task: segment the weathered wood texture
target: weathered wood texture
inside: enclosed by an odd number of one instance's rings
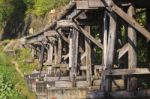
[[[99,85],[102,86],[102,90],[106,93],[111,93],[109,94],[115,97],[132,97],[132,93],[124,91],[122,92],[111,92],[114,85],[119,89],[123,90],[122,87],[126,86],[125,83],[121,83],[121,88],[117,84],[118,79],[122,81],[128,79],[127,87],[128,91],[132,91],[136,92],[136,96],[140,96],[139,93],[144,96],[148,96],[150,91],[137,91],[137,78],[142,76],[150,75],[150,71],[146,68],[137,68],[137,50],[136,37],[137,33],[142,34],[144,38],[150,40],[150,32],[145,28],[135,21],[135,10],[137,10],[133,8],[143,7],[143,4],[138,3],[143,1],[139,0],[131,1],[130,0],[124,1],[126,0],[76,0],[69,4],[68,10],[67,8],[64,12],[58,19],[60,21],[54,23],[43,31],[38,34],[26,37],[23,41],[24,46],[26,44],[37,52],[37,56],[39,60],[40,65],[39,69],[41,73],[41,75],[37,77],[31,77],[33,81],[34,89],[36,88],[34,80],[36,80],[48,85],[40,88],[48,89],[51,92],[56,89],[62,90],[66,88],[70,90],[77,88],[93,88],[97,89]],[[43,77],[42,71],[44,66],[48,66],[48,71]],[[123,24],[125,31],[124,29],[125,36],[121,35],[124,34],[119,30]],[[127,14],[124,9],[128,7],[128,12],[127,10]],[[104,94],[99,93],[104,98]],[[123,67],[120,61],[123,61]],[[124,57],[128,53],[128,57]],[[123,40],[127,38],[128,36],[128,40]],[[49,94],[49,95],[51,99],[51,95]],[[122,95],[126,94],[127,96]],[[101,22],[103,19],[103,23]]]
[[[114,56],[115,47],[116,37],[116,17],[114,13],[112,13],[110,14],[109,15],[110,20],[109,25],[109,30],[108,41],[107,54],[106,69],[111,70],[113,68]],[[105,88],[107,88],[104,90],[108,92],[112,90],[111,87],[112,89],[112,83],[111,79],[106,78]]]
[[[85,48],[86,52],[85,50],[86,54],[86,64],[87,68],[86,69],[87,76],[87,80],[89,87],[92,83],[92,69],[91,56],[91,45],[90,40],[86,38],[85,43]],[[85,26],[85,30],[89,31],[87,32],[90,33],[91,31],[91,30],[90,26]]]
[[[79,32],[73,29],[72,32],[71,34],[70,32],[70,36],[69,51],[69,60],[70,74],[70,78],[72,82],[72,85],[73,87],[76,86],[75,83],[75,81],[77,73],[77,64],[78,50],[78,36],[79,34],[77,33]]]
[[[136,46],[136,32],[133,28],[129,26],[128,29],[128,40],[129,44],[128,48],[129,46],[128,55],[128,65],[129,67],[127,68],[131,69],[135,69],[137,65],[137,58],[136,49],[137,51]],[[127,89],[133,91],[137,89],[137,79],[135,78],[129,78],[128,81],[128,85]],[[133,6],[130,6],[128,9],[128,14],[131,18],[132,17],[135,15],[135,10]]]

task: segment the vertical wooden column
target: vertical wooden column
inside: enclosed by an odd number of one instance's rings
[[[89,87],[92,83],[92,70],[91,67],[92,69],[91,65],[92,67],[91,59],[91,44],[89,40],[90,39],[85,38],[85,44],[86,58],[86,65],[87,67],[86,72],[87,80]],[[89,29],[91,29],[90,26],[85,26],[86,31],[89,33],[92,31]]]
[[[128,68],[131,69],[136,68],[137,64],[137,60],[136,47],[136,31],[130,26],[128,26],[128,40],[129,44],[128,57]],[[137,88],[137,79],[135,78],[129,78],[128,81],[127,89],[131,91],[135,91]],[[133,6],[130,6],[128,9],[128,14],[131,18],[132,17],[135,15],[135,10]]]
[[[58,45],[55,41],[54,46],[54,62],[55,66],[57,63],[57,56],[58,58],[57,53],[57,45]]]
[[[35,56],[35,49],[31,48],[31,56],[34,60]]]
[[[39,67],[38,68],[40,71],[40,73],[43,69],[44,56],[44,52],[45,50],[44,46],[41,46],[41,51],[40,49],[41,53],[40,51],[39,63]]]
[[[103,36],[103,64],[105,67],[103,68],[106,68],[107,63],[106,65],[107,61],[107,45],[108,41],[107,43],[108,37],[108,27],[106,26],[108,26],[107,13],[106,11],[104,14],[103,24],[104,22],[103,33],[104,31]]]
[[[116,17],[114,13],[110,13],[109,16],[110,20],[109,25],[109,32],[108,41],[107,54],[106,69],[111,70],[113,66],[114,57],[114,53],[116,40]],[[106,92],[110,92],[112,89],[112,80],[110,78],[106,78],[106,82],[105,85],[106,83],[105,90]]]
[[[105,10],[103,21],[103,65],[104,65],[103,69],[105,70],[106,68],[107,63],[106,65],[107,62],[107,47],[108,33],[108,22],[107,17],[107,13]],[[102,76],[101,85],[100,87],[102,91],[105,91],[105,86],[106,86],[105,82],[106,78],[105,80],[105,76],[102,72]]]
[[[52,43],[49,44],[48,55],[48,59],[47,60],[48,64],[52,65],[53,59],[53,48],[54,50]]]
[[[70,37],[69,52],[69,61],[70,73],[70,77],[72,84],[73,88],[74,87],[76,86],[76,82],[75,79],[76,81],[77,70],[77,66],[78,52],[78,32],[73,29],[72,28],[72,32],[70,33]]]
[[[62,45],[61,38],[58,38],[58,42],[57,55],[57,64],[60,64],[61,63],[62,53]]]
[[[47,53],[48,54],[47,58],[48,56],[47,60],[48,70],[48,74],[51,74],[52,73],[52,69],[53,59],[53,53],[54,55],[53,51],[54,49],[52,43],[49,43],[49,47]]]

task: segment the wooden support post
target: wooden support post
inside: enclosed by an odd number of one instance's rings
[[[137,64],[137,60],[136,47],[136,31],[130,26],[128,26],[128,40],[129,44],[128,57],[128,65],[129,67],[127,68],[131,69],[136,68]],[[137,79],[135,78],[130,78],[128,79],[129,81],[128,82],[127,89],[131,91],[135,91],[137,88]],[[128,9],[128,14],[131,18],[132,17],[135,15],[135,10],[133,6],[130,6]]]
[[[57,56],[58,58],[57,53],[57,43],[55,42],[53,46],[54,46],[54,63],[56,66],[57,62]]]
[[[72,32],[71,34],[70,32],[70,41],[69,45],[70,43],[69,48],[69,66],[71,70],[70,71],[70,77],[72,84],[73,88],[74,87],[76,86],[76,82],[75,79],[76,81],[77,71],[77,66],[78,52],[78,35],[79,35],[77,31],[73,29]]]
[[[31,55],[32,59],[35,59],[35,49],[31,48]]]
[[[58,42],[57,55],[57,64],[60,64],[61,63],[62,53],[62,46],[61,37],[60,39],[59,37]]]
[[[106,68],[109,70],[111,70],[113,66],[114,56],[115,45],[116,39],[116,17],[114,13],[110,13],[109,16],[110,20],[109,25],[109,31],[108,42],[107,53],[107,57]],[[107,78],[105,79],[106,81],[105,90],[106,92],[110,92],[112,89],[112,80]]]
[[[103,26],[104,24],[103,29],[103,65],[104,65],[103,69],[106,69],[107,61],[107,47],[108,33],[108,22],[107,17],[107,13],[105,10],[103,21]],[[105,76],[106,75],[102,74],[102,78],[101,82],[102,80],[101,85],[100,87],[102,91],[105,91],[105,85],[106,87],[105,82]]]
[[[107,17],[107,12],[105,12],[103,21],[104,25],[103,32],[104,32],[103,37],[103,63],[106,69],[107,56],[107,45],[108,41],[107,43],[108,37],[108,24],[107,26],[108,22]]]
[[[47,60],[48,64],[52,65],[53,57],[53,47],[52,43],[49,44],[48,55],[48,59]]]
[[[86,58],[86,63],[87,69],[86,70],[87,80],[89,87],[92,83],[92,71],[91,67],[92,69],[91,65],[92,67],[91,58],[91,44],[89,39],[85,38],[85,44]],[[85,26],[86,32],[87,30],[89,34],[91,30],[89,29],[91,29],[90,26]]]
[[[40,61],[38,69],[40,70],[40,74],[42,72],[43,68],[44,56],[45,47],[43,46],[41,46],[41,51],[39,59],[39,63]]]

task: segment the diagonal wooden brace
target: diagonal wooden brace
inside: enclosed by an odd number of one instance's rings
[[[114,12],[126,22],[130,25],[136,30],[139,32],[145,37],[149,40],[150,40],[150,32],[143,27],[137,22],[136,22],[134,18],[131,17],[120,8],[115,4],[113,4],[111,8],[112,11]]]

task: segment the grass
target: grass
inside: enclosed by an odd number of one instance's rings
[[[36,63],[27,64],[25,61],[27,59],[29,59],[30,55],[28,54],[30,54],[28,49],[24,49],[20,51],[17,51],[16,55],[15,56],[11,55],[9,55],[3,52],[3,48],[1,45],[0,50],[0,78],[2,75],[2,77],[10,80],[7,81],[6,79],[6,82],[10,81],[12,81],[8,83],[12,84],[11,88],[10,89],[15,93],[11,95],[13,96],[10,96],[10,98],[6,97],[6,98],[7,99],[35,99],[35,95],[33,93],[29,92],[25,81],[23,77],[20,76],[22,75],[18,75],[20,74],[16,71],[14,64],[11,63],[11,61],[16,61],[18,63],[20,71],[24,73],[24,72],[29,73],[35,68],[36,64]],[[0,99],[6,99],[5,98],[3,98],[5,97],[1,98],[2,94],[0,94]],[[1,91],[1,86],[0,89]],[[4,92],[5,93],[5,89]],[[3,95],[5,96],[7,95]],[[16,98],[13,98],[14,97]]]

